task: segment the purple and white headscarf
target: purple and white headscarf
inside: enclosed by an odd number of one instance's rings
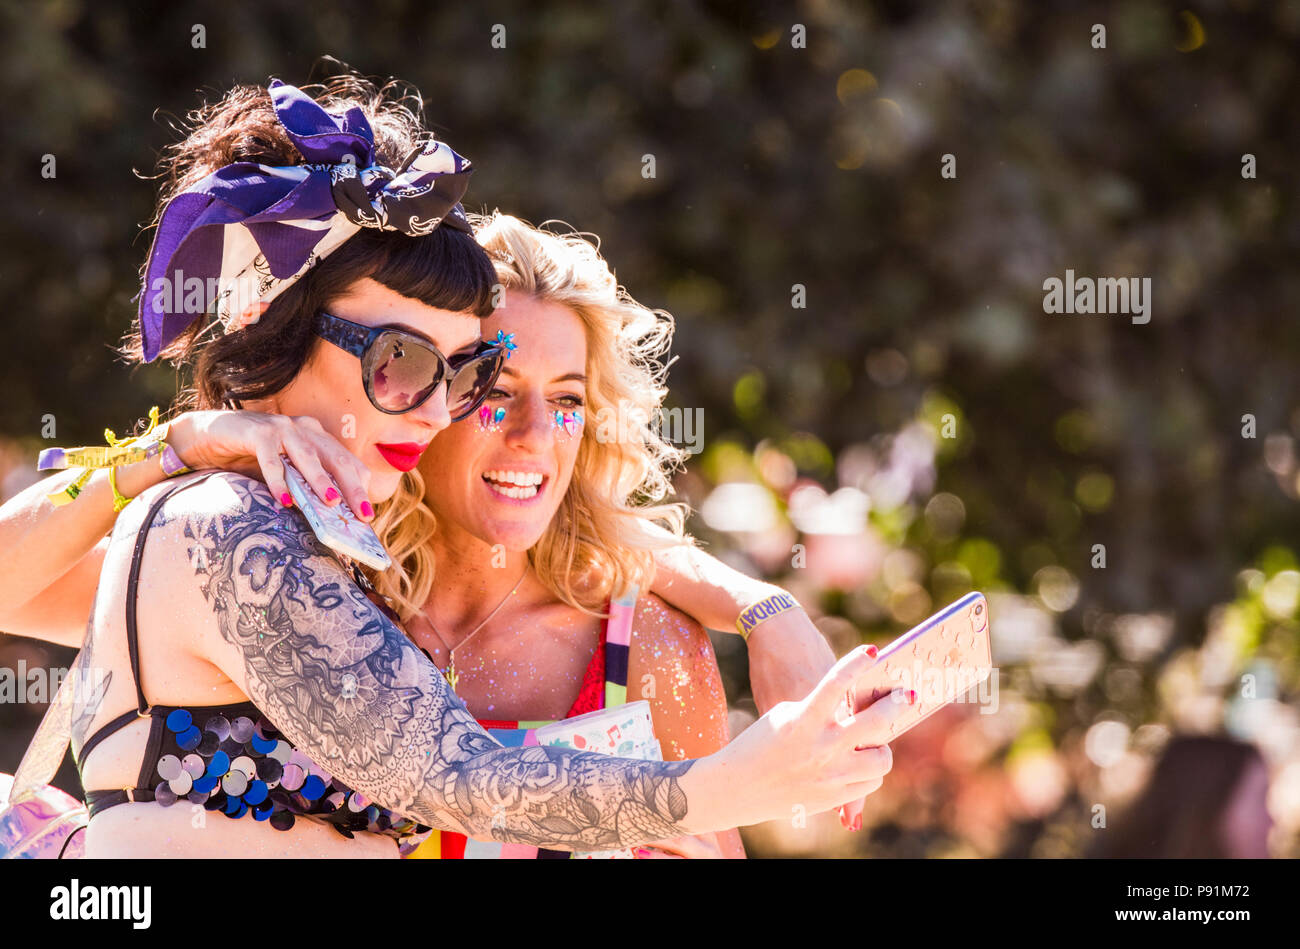
[[[360,107],[333,116],[299,88],[274,80],[268,85],[277,118],[307,163],[278,168],[245,161],[223,167],[167,203],[151,248],[139,305],[144,360],[150,361],[197,318],[214,311],[228,332],[254,322],[275,297],[363,227],[423,236],[441,225],[472,233],[460,201],[468,185],[471,163],[440,142],[415,147],[396,171],[376,163],[373,132]]]

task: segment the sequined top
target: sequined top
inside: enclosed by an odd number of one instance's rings
[[[630,642],[636,599],[636,590],[610,601],[609,612],[597,649],[586,669],[578,697],[563,718],[573,718],[596,710],[625,704]],[[455,832],[435,830],[407,856],[411,859],[570,859],[573,853],[527,845],[475,840]],[[527,747],[539,745],[535,731],[553,721],[517,721],[479,719],[478,724],[505,747]]]
[[[376,805],[300,753],[251,702],[211,706],[149,706],[140,684],[136,602],[145,539],[159,508],[175,491],[206,480],[206,476],[168,490],[153,503],[137,535],[126,590],[126,634],[138,706],[112,720],[89,737],[74,760],[80,774],[89,753],[100,741],[139,718],[150,718],[150,728],[136,788],[86,791],[89,816],[121,803],[151,801],[167,807],[183,799],[236,820],[248,816],[281,831],[290,830],[300,816],[324,822],[349,839],[359,831],[393,836],[404,851],[410,849],[432,829]]]

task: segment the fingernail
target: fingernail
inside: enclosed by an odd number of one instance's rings
[[[844,806],[839,806],[837,810],[841,824],[847,828],[848,824],[846,818],[846,814]]]
[[[332,501],[340,497],[339,492],[332,486],[325,492],[325,501]]]
[[[370,518],[374,516],[374,512],[371,504],[367,501],[362,501],[359,507],[360,511],[363,517]]]
[[[909,706],[915,705],[917,698],[917,694],[915,690],[908,690],[906,694]]]
[[[650,851],[644,848],[637,848],[635,851],[636,855],[641,858],[648,858],[650,855]]]
[[[285,507],[290,507],[293,503],[293,497],[287,492],[280,495],[280,503]]]
[[[855,832],[861,830],[862,824],[861,815],[859,814],[854,821],[853,829]]]
[[[876,658],[878,654],[878,648],[875,644],[871,644],[866,647],[866,652],[868,656],[872,658]]]

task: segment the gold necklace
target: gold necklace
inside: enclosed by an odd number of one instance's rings
[[[455,668],[454,649],[464,645],[499,612],[509,599],[514,596],[528,574],[528,566],[514,586],[489,614],[454,647],[450,647],[426,611],[422,609],[419,614],[423,617],[442,644],[447,653],[449,660],[447,668],[442,671],[452,689],[456,690],[459,678]]]

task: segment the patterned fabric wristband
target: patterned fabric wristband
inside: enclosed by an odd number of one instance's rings
[[[186,465],[175,451],[166,441],[169,434],[170,421],[161,425],[152,433],[153,437],[147,446],[145,457],[150,458],[157,456],[159,460],[160,469],[165,479],[188,473],[194,470]]]
[[[159,440],[155,445],[149,448],[148,456],[158,455],[160,468],[165,478],[169,478],[188,473],[193,470],[184,463],[174,449],[163,440]]]
[[[772,617],[796,609],[800,609],[800,605],[790,594],[782,592],[768,597],[753,604],[742,612],[736,624],[738,632],[746,641],[754,629],[763,622]]]
[[[142,435],[120,439],[109,428],[104,431],[107,446],[88,446],[68,448],[55,447],[42,450],[38,455],[37,470],[82,469],[79,475],[64,488],[47,495],[47,499],[56,507],[68,504],[76,500],[84,489],[95,469],[110,468],[109,480],[114,494],[114,510],[119,511],[130,501],[118,491],[115,479],[116,467],[136,463],[160,452],[164,453],[163,472],[167,477],[169,466],[174,474],[184,473],[175,466],[187,470],[172,450],[170,460],[166,460],[167,447],[162,441],[169,426],[159,427],[159,407],[153,406],[149,413],[149,426]]]
[[[167,478],[189,473],[194,470],[185,464],[170,445],[164,444],[160,463]]]

